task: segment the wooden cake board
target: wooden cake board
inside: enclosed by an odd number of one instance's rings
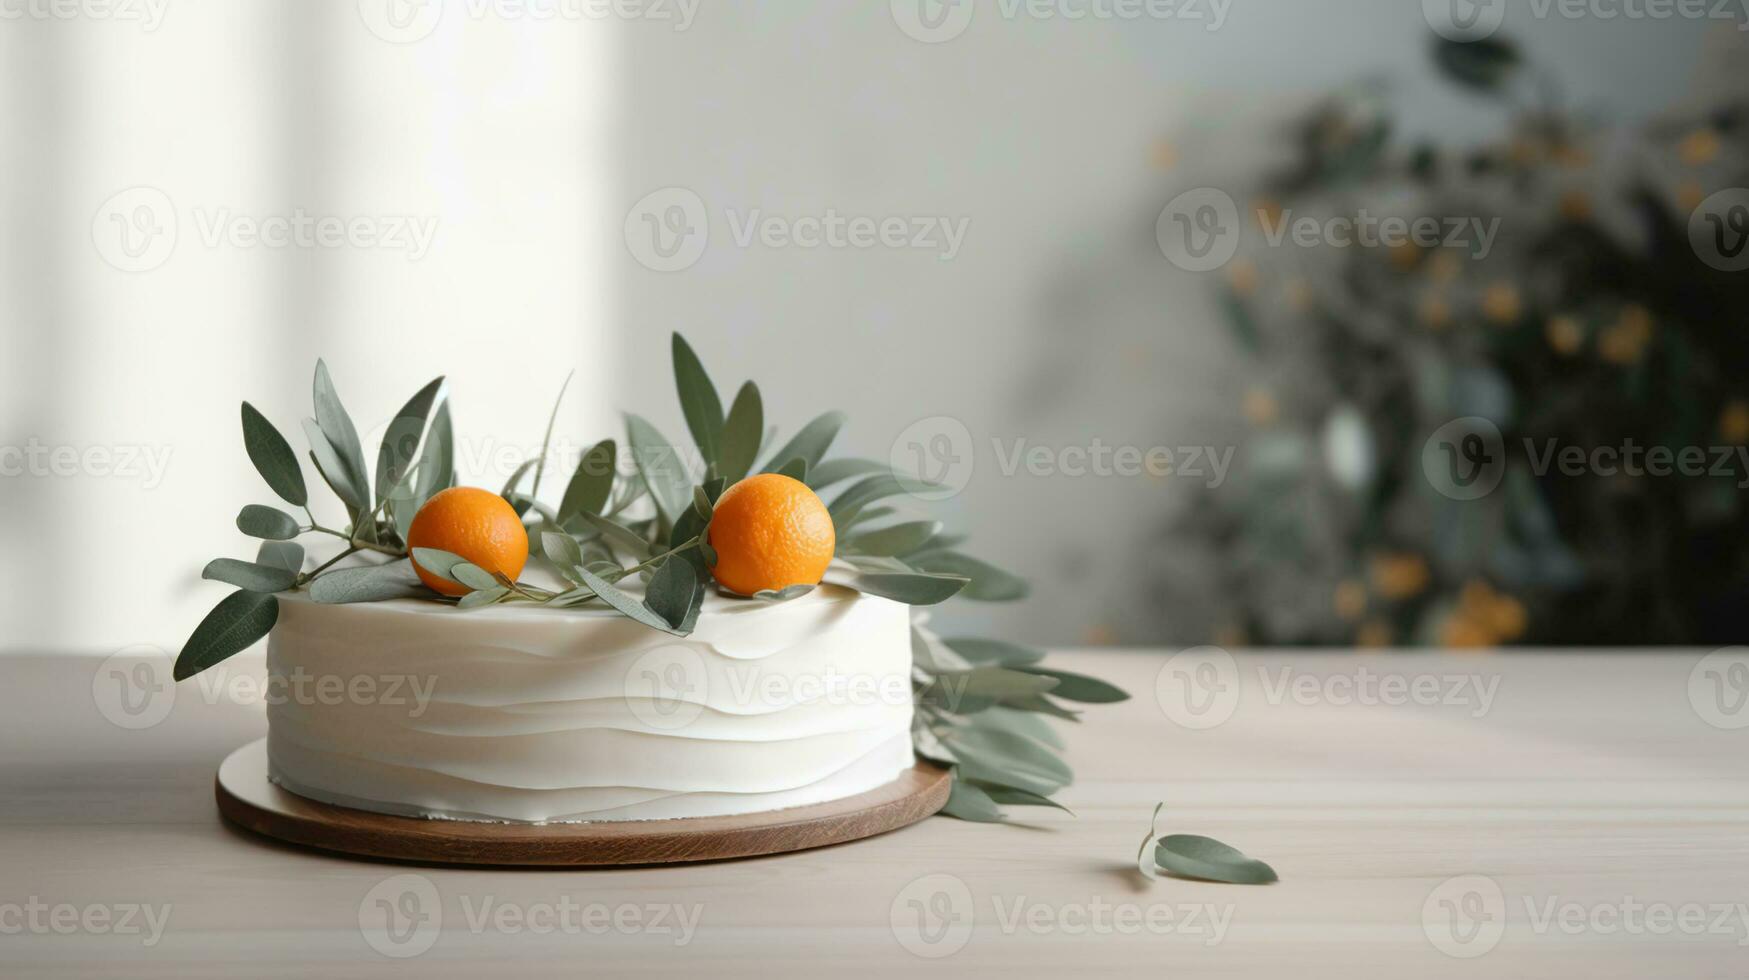
[[[948,771],[920,761],[890,784],[856,796],[825,803],[745,815],[588,823],[518,824],[419,819],[388,815],[323,803],[295,795],[270,782],[265,737],[237,749],[220,765],[214,785],[218,808],[224,819],[256,833],[301,845],[368,857],[464,865],[599,866],[694,862],[789,852],[856,840],[908,826],[937,812],[946,803],[952,779]]]

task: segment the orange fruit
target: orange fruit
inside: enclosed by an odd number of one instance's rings
[[[420,508],[410,525],[407,544],[410,552],[415,548],[430,548],[450,552],[485,570],[498,572],[513,580],[521,573],[528,556],[528,538],[522,522],[511,505],[499,495],[483,489],[470,487],[453,487],[435,494]],[[413,568],[426,585],[445,595],[460,596],[470,591],[464,587],[427,571],[414,561]]]
[[[787,476],[767,473],[745,478],[724,491],[715,506],[707,537],[718,558],[711,573],[725,589],[743,595],[803,584],[818,584],[834,554],[835,532],[830,514],[817,495],[803,483]]]

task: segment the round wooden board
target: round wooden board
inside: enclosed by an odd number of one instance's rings
[[[947,802],[951,781],[949,772],[921,761],[895,781],[870,792],[832,802],[745,815],[661,820],[548,824],[540,825],[433,820],[399,817],[322,803],[292,794],[269,781],[265,737],[235,750],[221,765],[214,783],[218,809],[224,818],[251,831],[300,845],[370,857],[464,865],[599,866],[693,862],[789,852],[851,841],[905,827],[937,812]]]

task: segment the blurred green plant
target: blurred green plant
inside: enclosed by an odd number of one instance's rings
[[[1237,644],[1438,645],[1723,643],[1749,635],[1749,555],[1741,447],[1749,437],[1749,337],[1739,321],[1749,306],[1749,272],[1729,273],[1703,262],[1690,242],[1690,218],[1712,192],[1749,185],[1745,101],[1733,96],[1634,128],[1608,126],[1563,107],[1558,86],[1506,39],[1434,43],[1433,60],[1447,80],[1503,110],[1501,138],[1461,150],[1400,142],[1378,86],[1332,96],[1292,126],[1291,163],[1264,181],[1242,213],[1259,229],[1281,228],[1284,215],[1429,217],[1498,228],[1490,249],[1415,246],[1244,248],[1227,266],[1222,301],[1234,336],[1260,378],[1241,403],[1250,428],[1232,483],[1199,496],[1175,520],[1150,586],[1172,636]],[[1497,426],[1506,463],[1497,488],[1473,499],[1440,492],[1426,467],[1438,427],[1471,416]],[[1709,470],[1729,456],[1729,472],[1683,477],[1568,470],[1537,458],[1550,445],[1569,452],[1701,448]]]

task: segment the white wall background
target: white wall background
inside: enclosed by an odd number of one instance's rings
[[[666,354],[669,330],[687,332],[724,388],[758,378],[771,416],[792,427],[826,407],[850,412],[847,449],[884,458],[904,427],[924,416],[954,416],[973,434],[975,473],[965,492],[938,508],[975,536],[975,550],[1034,577],[1039,595],[1027,605],[949,614],[1046,643],[1125,634],[1124,550],[1172,504],[1171,481],[1001,477],[990,443],[1177,445],[1231,442],[1242,373],[1208,315],[1205,286],[1140,249],[1169,188],[1237,177],[1262,163],[1262,122],[1334,85],[1370,73],[1390,76],[1411,130],[1453,141],[1489,131],[1497,119],[1485,104],[1450,93],[1427,75],[1421,4],[1399,0],[1232,0],[1221,22],[1003,17],[995,0],[977,0],[966,31],[944,44],[922,43],[897,27],[907,3],[669,2],[628,20],[594,19],[580,3],[382,0],[160,0],[151,26],[85,5],[69,20],[10,4],[0,38],[0,447],[144,448],[170,460],[160,479],[80,469],[0,477],[0,646],[94,649],[152,642],[172,650],[223,589],[196,578],[207,557],[253,553],[230,521],[240,504],[271,499],[242,454],[236,403],[252,399],[297,443],[314,358],[324,355],[362,428],[384,419],[425,378],[449,371],[468,453],[463,475],[495,487],[507,468],[494,437],[530,451],[565,372],[579,370],[560,432],[575,445],[613,430],[619,408],[642,411],[679,435]],[[1514,13],[1507,25],[1582,105],[1636,116],[1678,100],[1690,85],[1704,22],[1533,21]],[[951,261],[935,250],[737,247],[728,218],[758,211],[787,221],[826,213],[967,221],[967,239]],[[383,247],[208,244],[205,229],[221,217],[282,217],[304,214],[437,221],[428,254]],[[639,265],[622,233],[628,209],[663,187],[690,188],[706,206],[711,242],[693,266],[664,274]],[[114,218],[131,219],[143,199],[175,216],[175,249],[151,269],[130,272]],[[1218,164],[1214,176],[1162,168],[1155,149],[1163,138]],[[1061,292],[1095,283],[1094,317],[1064,323]],[[134,186],[158,196],[111,201]]]

